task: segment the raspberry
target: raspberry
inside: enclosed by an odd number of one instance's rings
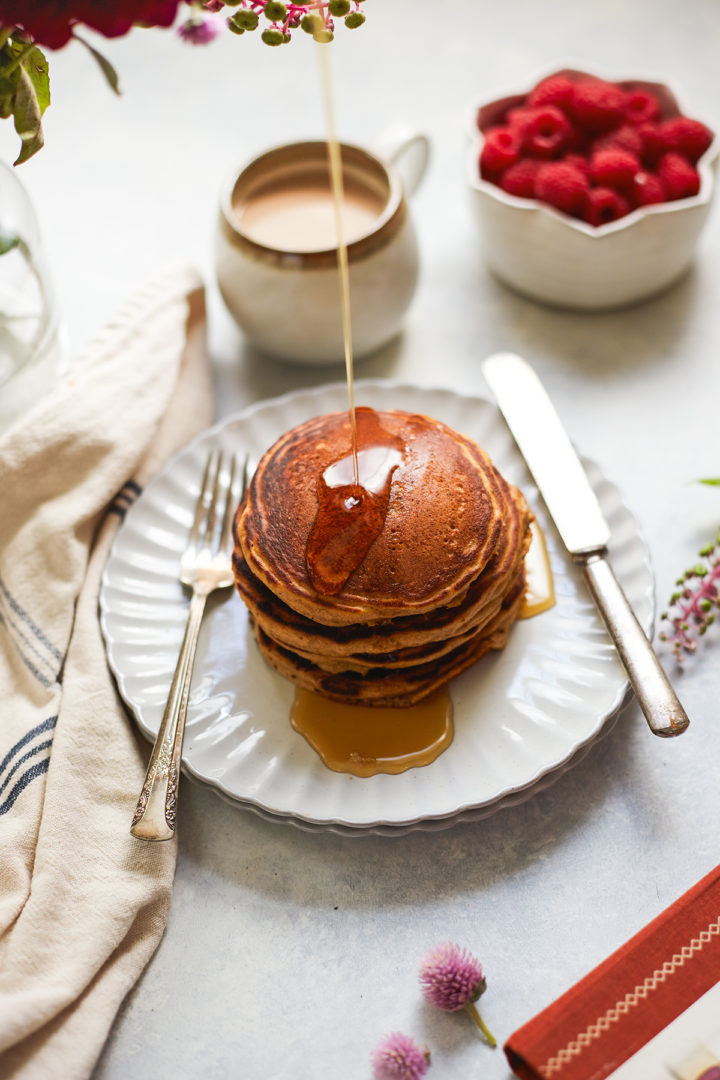
[[[619,148],[599,149],[594,153],[590,161],[590,177],[599,186],[609,187],[615,190],[628,188],[631,184],[634,176],[641,168],[640,162],[637,156]]]
[[[550,158],[562,151],[567,144],[572,133],[571,125],[561,110],[553,106],[547,106],[534,110],[534,114],[529,119],[523,135],[523,148],[529,155],[540,158]]]
[[[592,149],[593,140],[591,136],[576,126],[572,128],[572,134],[566,146],[566,153],[572,153],[586,157],[588,157]]]
[[[713,137],[712,132],[702,123],[683,116],[678,116],[667,120],[659,125],[661,136],[665,150],[680,154],[694,164],[702,156],[711,144]]]
[[[605,187],[597,187],[589,190],[583,216],[585,221],[596,227],[612,222],[628,214],[631,208],[629,201],[617,192]]]
[[[696,195],[700,188],[700,178],[696,168],[680,155],[675,153],[666,153],[660,160],[658,167],[658,173],[660,180],[664,186],[668,200],[682,199]]]
[[[638,125],[637,130],[643,142],[643,148],[642,157],[643,161],[649,165],[655,165],[664,151],[664,143],[660,125],[648,122]]]
[[[580,126],[591,132],[604,133],[620,125],[624,116],[625,94],[619,86],[597,79],[585,79],[574,84],[572,103],[572,114]]]
[[[538,171],[535,183],[535,194],[537,198],[568,214],[577,216],[582,213],[588,196],[588,181],[581,171],[573,165],[562,162],[550,162],[542,165]]]
[[[568,77],[559,74],[548,77],[540,82],[530,93],[527,100],[528,105],[535,107],[551,105],[566,110],[570,108],[574,91],[574,84]]]
[[[516,106],[508,111],[505,117],[505,124],[517,132],[523,137],[536,113],[536,110],[525,106]]]
[[[498,126],[490,129],[485,133],[483,146],[480,156],[480,165],[481,175],[487,179],[494,179],[519,158],[520,154],[520,140],[517,132],[507,127]]]
[[[500,181],[500,187],[509,194],[524,198],[532,198],[535,193],[535,181],[537,172],[541,165],[539,161],[532,159],[523,159],[510,166],[504,173]]]
[[[602,137],[596,141],[594,149],[620,148],[629,152],[640,158],[643,152],[644,144],[642,137],[636,128],[630,125],[625,125]]]
[[[562,160],[566,163],[572,165],[580,171],[587,178],[589,178],[589,161],[584,155],[577,153],[566,153]]]
[[[634,176],[632,180],[631,192],[635,205],[642,206],[660,203],[666,201],[666,195],[664,187],[658,176],[640,169]]]
[[[627,121],[631,124],[636,124],[649,122],[660,118],[660,106],[654,95],[649,91],[641,89],[636,89],[628,92],[625,99],[624,114]]]

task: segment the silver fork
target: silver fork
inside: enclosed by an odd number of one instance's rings
[[[192,591],[186,629],[160,728],[151,755],[145,779],[130,830],[133,836],[148,841],[170,840],[175,833],[178,791],[183,739],[192,673],[199,631],[208,597],[214,590],[231,586],[234,582],[231,558],[231,534],[233,513],[246,488],[248,463],[247,457],[240,471],[236,455],[232,458],[229,479],[223,480],[223,459],[221,451],[212,451],[208,457],[188,544],[181,558],[180,581]],[[214,544],[217,527],[217,509],[222,496],[223,513],[218,544]]]

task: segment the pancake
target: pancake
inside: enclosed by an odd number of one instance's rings
[[[318,417],[286,433],[262,458],[253,477],[236,532],[250,571],[280,599],[295,611],[329,625],[367,623],[427,612],[461,597],[492,556],[501,527],[505,503],[498,476],[489,459],[477,445],[434,419],[398,411],[379,413],[383,427],[407,447],[402,462],[395,472],[383,531],[339,596],[322,597],[310,582],[305,556],[308,539],[318,510],[317,480],[331,464],[348,457],[352,431],[347,411]]]
[[[237,533],[233,560],[237,587],[258,624],[268,636],[290,649],[322,651],[331,656],[350,656],[359,652],[385,653],[448,638],[487,621],[488,610],[502,601],[509,577],[516,570],[524,557],[529,541],[522,542],[528,527],[527,508],[519,492],[501,479],[511,505],[497,539],[496,548],[488,564],[460,598],[421,615],[404,615],[378,622],[329,627],[321,622],[302,615],[280,600],[251,572],[244,558]]]
[[[260,651],[272,666],[300,686],[346,703],[410,706],[435,691],[491,649],[503,648],[523,601],[525,589],[524,557],[529,546],[532,515],[521,493],[498,473],[487,454],[471,440],[432,418],[396,410],[379,412],[357,409],[360,481],[373,491],[370,477],[382,455],[372,439],[388,446],[386,477],[381,480],[384,520],[346,579],[329,594],[313,577],[308,554],[322,499],[321,479],[348,465],[352,435],[347,412],[319,416],[283,435],[263,456],[235,518],[233,563],[237,587],[251,614]]]
[[[328,698],[349,704],[377,707],[409,707],[429,696],[475,663],[491,649],[503,649],[506,643],[509,631],[522,605],[525,583],[523,575],[521,586],[512,600],[493,624],[471,638],[439,661],[435,660],[400,670],[380,666],[361,674],[354,671],[330,672],[284,649],[268,639],[256,627],[256,635],[261,652],[267,661],[281,674],[303,688],[315,691]]]

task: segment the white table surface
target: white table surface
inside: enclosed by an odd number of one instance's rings
[[[506,1059],[483,1045],[466,1017],[437,1013],[423,1003],[415,981],[418,961],[430,945],[450,938],[470,948],[484,963],[489,986],[481,1011],[501,1042],[717,864],[719,646],[715,644],[676,680],[693,726],[677,741],[652,738],[634,702],[580,764],[527,802],[477,823],[394,839],[310,834],[233,807],[199,784],[182,784],[176,888],[167,932],[150,966],[122,1010],[97,1069],[97,1080],[241,1077],[245,1080],[365,1080],[372,1048],[388,1030],[402,1030],[432,1047],[434,1080],[473,1075],[508,1080]],[[480,359],[498,348],[520,351],[536,366],[577,444],[621,486],[652,551],[660,607],[699,547],[714,536],[720,517],[719,492],[693,483],[698,476],[719,474],[720,330],[720,213],[712,214],[692,274],[661,298],[623,312],[593,316],[549,310],[512,294],[484,271],[463,182],[463,116],[470,102],[529,84],[533,76],[567,60],[612,74],[660,76],[677,85],[690,112],[720,122],[717,0],[654,0],[451,5],[440,0],[366,0],[367,25],[357,33],[339,31],[334,47],[340,134],[349,141],[370,142],[391,120],[416,126],[433,139],[433,164],[414,202],[422,255],[422,280],[404,336],[360,366],[359,375],[396,377],[483,394]],[[125,96],[115,100],[79,44],[52,57],[53,103],[46,117],[46,149],[20,171],[38,212],[72,348],[77,352],[131,290],[168,264],[187,259],[201,267],[208,284],[218,417],[293,387],[318,384],[340,373],[277,364],[248,350],[214,292],[212,246],[218,189],[230,170],[269,144],[323,133],[318,73],[309,39],[272,51],[250,35],[191,50],[168,32],[142,31],[103,46],[120,71]],[[6,160],[16,149],[8,121],[0,136]]]

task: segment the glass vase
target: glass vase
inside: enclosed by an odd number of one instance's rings
[[[54,384],[60,368],[62,353],[59,340],[59,322],[58,311],[42,248],[38,225],[30,199],[15,171],[0,160],[0,436]]]

